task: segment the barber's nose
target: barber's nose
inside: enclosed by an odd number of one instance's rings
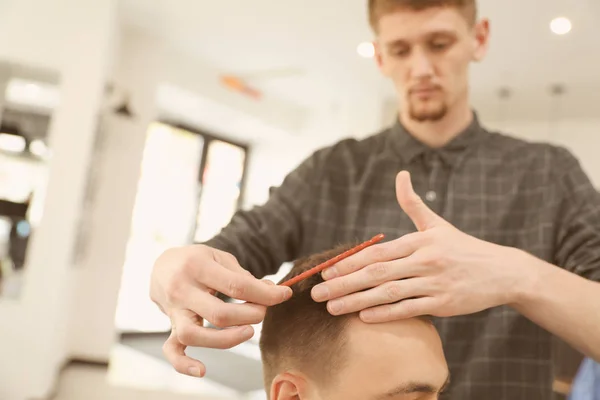
[[[419,78],[433,76],[433,66],[431,61],[427,54],[420,50],[413,51],[411,63],[411,69],[413,77]]]

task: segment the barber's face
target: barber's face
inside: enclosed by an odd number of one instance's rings
[[[377,39],[375,44],[377,61],[382,73],[393,81],[398,94],[403,115],[417,121],[436,121],[442,119],[450,109],[461,101],[468,102],[468,73],[470,62],[480,60],[485,54],[489,32],[488,21],[483,21],[472,27],[460,11],[451,7],[436,7],[420,11],[402,10],[382,16],[379,22]]]
[[[448,370],[439,336],[434,327],[426,322],[416,319],[378,324],[366,324],[356,318],[346,329],[349,341],[344,353],[345,361],[344,366],[338,371],[331,371],[336,377],[334,382],[326,388],[317,388],[308,400],[435,400],[448,382]]]

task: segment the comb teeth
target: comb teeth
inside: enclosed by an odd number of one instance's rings
[[[318,265],[303,273],[296,276],[279,285],[289,287],[310,277],[330,267],[344,259],[349,257],[363,250],[364,249],[381,241],[386,236],[383,234],[378,234],[369,240],[362,243]]]

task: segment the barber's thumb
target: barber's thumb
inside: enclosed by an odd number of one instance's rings
[[[396,190],[397,200],[401,208],[413,222],[419,231],[423,231],[433,227],[443,222],[443,220],[424,203],[419,195],[414,190],[412,185],[410,173],[406,171],[401,171],[396,178]]]

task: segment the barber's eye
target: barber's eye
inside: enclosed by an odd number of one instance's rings
[[[407,57],[410,52],[411,51],[407,48],[397,48],[399,49],[395,49],[392,51],[392,55],[398,57]]]
[[[447,49],[451,46],[452,42],[449,40],[438,40],[430,43],[430,46],[431,50],[436,51],[443,51]]]
[[[444,50],[448,48],[450,44],[449,42],[434,42],[430,45],[433,50],[438,51]]]

